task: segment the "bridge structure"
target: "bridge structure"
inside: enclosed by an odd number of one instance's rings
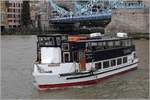
[[[50,7],[51,7],[53,11],[51,11],[56,13],[55,16],[49,18],[50,22],[53,23],[71,23],[83,21],[88,20],[96,20],[111,19],[111,14],[112,9],[118,8],[129,9],[142,9],[146,7],[142,1],[133,1],[125,2],[121,0],[72,0],[73,5],[74,3],[74,7],[73,11],[69,11],[63,8],[58,5],[52,0],[48,0],[49,6]]]
[[[137,2],[135,1],[125,2],[121,0],[70,0],[73,7],[70,11],[70,9],[67,9],[61,5],[57,4],[55,0],[48,0],[48,10],[50,11],[49,16],[49,31],[54,32],[72,34],[78,34],[82,33],[86,34],[93,32],[99,32],[104,33],[104,28],[110,23],[112,15],[112,9],[118,9],[116,8],[125,9],[133,9],[131,8],[138,9],[142,9],[146,7],[141,0]],[[40,14],[42,14],[42,10],[40,10]],[[68,1],[63,1],[66,2]],[[63,2],[62,0],[61,2]]]

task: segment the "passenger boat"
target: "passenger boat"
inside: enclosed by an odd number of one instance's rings
[[[43,90],[54,88],[58,88],[74,86],[79,86],[93,84],[114,75],[132,70],[137,69],[138,61],[138,59],[136,55],[135,45],[133,43],[132,38],[128,37],[126,33],[119,33],[118,32],[116,36],[108,36],[102,35],[99,33],[92,33],[94,34],[86,35],[73,35],[61,34],[39,35],[37,37],[37,59],[35,63],[34,62],[33,74],[32,72],[34,79],[34,84],[38,89]]]

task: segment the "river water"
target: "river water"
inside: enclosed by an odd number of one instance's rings
[[[35,60],[36,56],[36,36],[30,35],[28,36],[1,36],[2,43],[1,44],[1,95],[3,99],[103,99],[108,98],[106,99],[136,98],[148,98],[149,92],[149,46],[149,41],[147,40],[134,40],[135,44],[137,47],[137,54],[140,60],[140,62],[137,70],[131,71],[127,73],[116,76],[114,76],[108,79],[97,84],[85,87],[69,88],[60,89],[56,89],[45,91],[39,91],[32,85],[33,81],[32,72],[33,64]]]

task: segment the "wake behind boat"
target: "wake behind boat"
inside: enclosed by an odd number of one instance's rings
[[[41,35],[37,36],[37,59],[34,65],[33,74],[35,83],[34,83],[37,88],[41,90],[45,89],[56,88],[74,86],[79,86],[92,84],[96,83],[101,80],[105,79],[111,76],[131,70],[136,69],[138,64],[138,59],[136,55],[135,46],[132,41],[132,38],[128,37],[126,33],[117,33],[117,36],[110,37],[108,36],[104,36],[99,33],[92,33],[94,34],[86,35],[73,35],[61,34]]]

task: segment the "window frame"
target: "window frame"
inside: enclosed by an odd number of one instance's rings
[[[117,65],[121,65],[122,64],[122,58],[117,58],[117,64]],[[121,59],[121,62],[119,63],[118,64],[119,61],[118,60]]]
[[[113,67],[117,65],[116,60],[117,59],[111,59],[110,62],[110,66]],[[112,61],[115,61],[115,63],[112,63]]]
[[[65,63],[66,62],[70,62],[70,52],[64,52],[63,55],[63,62]],[[65,55],[68,54],[68,61],[65,60]]]
[[[62,51],[69,51],[69,43],[62,43]],[[64,45],[67,45],[67,49],[64,49]]]
[[[104,68],[109,68],[110,66],[109,60],[105,61],[103,61],[103,69]],[[105,64],[104,63],[106,63],[107,61],[109,65],[107,66],[108,67],[104,66]]]
[[[128,62],[128,59],[126,55],[124,58],[123,56],[122,62],[123,64]],[[126,57],[126,61],[125,59]]]
[[[96,62],[95,65],[95,69],[102,69],[102,62]],[[97,63],[98,67],[96,65]],[[99,67],[99,65],[100,65],[100,66]]]

